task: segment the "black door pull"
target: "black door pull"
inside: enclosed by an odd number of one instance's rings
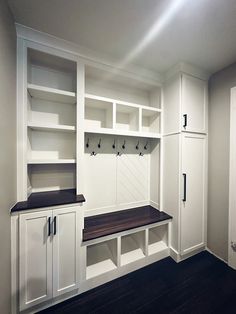
[[[48,236],[52,235],[51,234],[51,217],[49,217],[48,220]]]
[[[183,114],[184,120],[184,122],[183,127],[186,128],[187,126],[187,114]]]
[[[56,215],[54,218],[53,224],[54,222],[54,227],[53,234],[56,235],[57,230],[57,226]]]
[[[187,187],[187,177],[186,173],[183,173],[184,182],[183,197],[182,201],[185,202],[186,202]]]

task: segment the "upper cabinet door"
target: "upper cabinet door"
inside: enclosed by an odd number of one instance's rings
[[[51,219],[52,211],[43,211],[41,212],[25,214],[20,215],[19,222],[19,250],[20,272],[19,284],[20,296],[20,309],[21,311],[28,308],[48,300],[52,298],[52,246],[51,225],[52,221]]]
[[[70,208],[65,208],[61,209],[53,210],[53,276],[53,296],[57,296],[75,289],[78,288],[79,274],[78,251],[81,244],[81,236],[79,226],[78,212],[81,208],[74,207]]]
[[[190,76],[191,75],[182,74],[182,131],[185,131],[201,133],[207,133],[207,85],[206,81]]]

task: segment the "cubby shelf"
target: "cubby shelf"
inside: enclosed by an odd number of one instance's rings
[[[76,130],[75,126],[65,125],[47,124],[44,125],[31,122],[29,122],[28,125],[28,127],[34,130],[38,130],[53,131],[71,132],[75,132]]]
[[[37,159],[33,160],[28,160],[28,164],[72,164],[76,163],[76,160],[74,159],[46,159],[48,160],[40,159]]]
[[[38,85],[34,84],[28,84],[28,91],[31,96],[37,98],[50,101],[57,102],[73,104],[77,103],[76,102],[76,94],[73,92],[66,91],[48,87]]]
[[[112,129],[100,128],[86,127],[85,129],[85,133],[104,134],[112,135],[131,136],[136,137],[153,138],[157,139],[161,138],[161,134],[157,133],[145,132],[120,130]]]
[[[137,104],[100,96],[89,94],[85,94],[85,132],[90,133],[101,134],[116,135],[129,136],[151,138],[160,138],[160,115],[162,110],[158,108],[150,107]]]
[[[134,103],[123,101],[111,98],[95,95],[86,93],[85,96],[85,98],[90,99],[104,101],[102,102],[116,103],[122,105],[136,108],[140,108],[148,110],[155,112],[157,112],[161,113],[162,111],[162,109],[149,106],[146,106]]]

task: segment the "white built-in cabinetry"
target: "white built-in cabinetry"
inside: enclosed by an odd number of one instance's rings
[[[20,303],[20,310],[23,310],[52,299],[52,298],[78,288],[79,280],[79,248],[81,244],[82,226],[82,214],[78,207],[72,207],[49,210],[36,211],[32,213],[22,214],[19,217],[19,281]]]
[[[87,203],[81,208],[74,204],[48,207],[15,214],[12,218],[12,244],[13,294],[15,298],[15,308],[29,312],[57,302],[90,289],[169,255],[177,260],[205,246],[206,209],[207,127],[207,84],[204,79],[184,73],[173,75],[163,84],[126,72],[83,59],[76,52],[66,53],[66,49],[55,49],[26,39],[18,38],[18,122],[17,187],[18,201],[27,201],[28,196],[33,193],[72,189],[77,194],[84,194]],[[125,231],[82,243],[82,230],[85,216],[115,211],[148,205],[164,210],[174,218],[170,220]]]
[[[207,133],[208,123],[208,98],[207,81],[184,73],[172,75],[165,83],[164,86],[164,109],[165,111],[163,117],[163,134],[170,134],[183,131],[201,133]]]
[[[173,255],[177,260],[182,256],[205,247],[206,241],[206,215],[207,193],[207,84],[205,80],[181,73],[172,77],[165,83],[164,90],[164,107],[163,118],[164,122],[163,149],[163,210],[173,216],[171,238],[170,242]]]

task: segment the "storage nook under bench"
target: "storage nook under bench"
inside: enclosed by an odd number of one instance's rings
[[[17,204],[12,210],[12,229],[14,236],[12,248],[13,262],[12,266],[13,274],[13,283],[16,292],[14,301],[22,313],[32,313],[57,303],[135,270],[166,257],[169,256],[169,230],[172,217],[148,205],[84,218],[82,204],[85,200],[83,196],[75,196],[72,190],[66,191],[39,193],[33,194],[28,201]],[[50,204],[47,202],[49,193],[51,193]],[[68,204],[70,198],[73,203]],[[53,199],[58,201],[52,203]]]

